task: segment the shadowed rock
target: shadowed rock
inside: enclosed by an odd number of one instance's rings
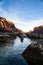
[[[23,31],[22,31],[15,27],[14,23],[12,21],[5,19],[7,18],[0,17],[0,41],[6,41],[6,38],[11,38],[9,39],[16,38],[16,36],[21,37],[19,38],[23,38]],[[4,38],[4,39],[3,40],[3,38]]]
[[[26,50],[24,51],[22,55],[23,55],[24,59],[28,62],[28,65],[43,65],[43,40],[38,41],[40,40],[36,41],[38,42],[34,42],[28,46]]]
[[[38,39],[43,38],[43,24],[42,26],[36,27],[35,26],[34,30],[26,33],[27,37],[32,38],[40,38]]]

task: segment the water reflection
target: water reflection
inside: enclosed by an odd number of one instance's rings
[[[24,38],[21,38],[20,41],[23,42]]]
[[[0,65],[28,65],[24,59],[21,54],[23,53],[23,52],[31,42],[30,39],[24,38],[23,42],[22,43],[18,37],[14,40],[10,40],[12,41],[8,43],[0,43]]]

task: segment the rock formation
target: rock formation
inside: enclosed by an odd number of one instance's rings
[[[0,17],[0,31],[13,31],[15,27],[15,26],[11,21],[4,19],[6,18]]]
[[[6,19],[7,18],[0,17],[0,40],[6,40],[6,38],[10,38],[8,37],[13,38],[14,37],[15,38],[17,36],[21,38],[23,38],[23,32],[17,28],[15,27],[14,23]],[[2,38],[3,39],[1,39],[1,38]]]
[[[43,38],[43,24],[42,26],[36,27],[35,26],[34,30],[26,33],[27,37],[32,38]]]
[[[26,50],[24,51],[22,55],[23,55],[24,59],[27,61],[28,65],[43,65],[43,39],[39,40],[36,40],[38,41],[34,42],[28,46]]]

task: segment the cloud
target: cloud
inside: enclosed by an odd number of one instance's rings
[[[25,32],[30,30],[34,30],[32,29],[36,26],[39,26],[43,24],[43,19],[35,20],[29,22],[28,20],[27,22],[20,19],[16,19],[15,23],[16,27],[17,27],[25,31]]]
[[[30,21],[29,20],[27,21],[24,20],[19,17],[19,14],[22,12],[15,10],[17,9],[14,9],[10,6],[8,11],[7,11],[2,7],[3,3],[0,3],[0,16],[4,17],[13,21],[14,22],[16,27],[18,27],[18,28],[23,30],[24,31],[28,31],[32,29],[32,31],[35,26],[39,26],[43,24],[43,19],[34,20]],[[13,11],[12,12],[12,10],[13,10]]]
[[[0,16],[4,16],[8,13],[3,9],[2,5],[3,7],[4,1],[1,1],[0,4]]]

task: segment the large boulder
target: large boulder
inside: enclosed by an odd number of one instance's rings
[[[24,59],[28,62],[28,65],[43,65],[43,40],[38,41],[40,40],[36,41],[38,42],[34,42],[28,46],[26,50],[24,51],[22,55],[23,55]]]

